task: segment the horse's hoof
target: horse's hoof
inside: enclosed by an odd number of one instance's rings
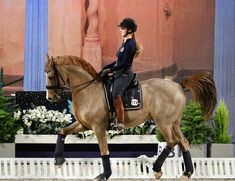
[[[104,174],[103,173],[99,175],[95,178],[95,181],[106,181],[107,180]]]
[[[56,157],[54,163],[54,165],[60,165],[64,164],[66,160],[62,157]]]
[[[154,172],[155,179],[158,180],[160,179],[163,173],[162,171],[158,172]]]
[[[184,172],[182,176],[181,177],[180,176],[181,180],[185,181],[189,180],[192,174],[190,173],[192,172]]]
[[[180,178],[181,181],[188,181],[189,179],[190,178],[186,175],[182,175]]]

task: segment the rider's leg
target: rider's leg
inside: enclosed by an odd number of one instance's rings
[[[117,117],[120,124],[118,125],[124,128],[124,108],[121,96],[119,95],[118,95],[115,97],[114,104],[116,111]]]
[[[115,77],[114,75],[115,79],[114,81],[113,88],[112,97],[114,101],[114,105],[116,112],[118,120],[117,126],[120,128],[124,128],[124,108],[123,104],[122,97],[121,97],[128,86],[133,78],[133,72],[128,72],[130,73],[120,75],[119,77]]]

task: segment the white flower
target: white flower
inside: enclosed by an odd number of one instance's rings
[[[22,128],[18,130],[16,134],[18,135],[22,135],[24,131],[23,132],[23,128]]]
[[[23,123],[28,127],[30,127],[32,125],[32,121],[29,121],[27,120]]]
[[[107,131],[108,135],[120,134],[118,133],[121,133],[117,130],[109,130]]]
[[[45,106],[38,106],[33,109],[23,110],[22,113],[23,114],[22,119],[24,123],[28,128],[28,133],[33,133],[38,134],[36,133],[41,133],[42,128],[43,130],[42,132],[46,130],[48,127],[49,132],[58,132],[61,128],[66,126],[67,124],[72,122],[72,118],[71,114],[66,114],[66,109],[65,109],[61,112],[53,110],[47,110]],[[15,116],[20,115],[20,112],[17,112]],[[34,125],[32,128],[30,127],[33,125]],[[33,128],[35,130],[30,130]]]
[[[64,114],[66,114],[67,110],[65,109],[61,112]]]
[[[42,123],[46,123],[46,119],[41,118],[38,120]]]
[[[84,132],[84,136],[87,137],[95,134],[94,133],[92,130],[89,130]]]
[[[14,112],[14,119],[19,120],[21,115],[21,112],[19,110],[16,112]]]

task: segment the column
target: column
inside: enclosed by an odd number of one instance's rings
[[[214,77],[217,89],[219,99],[223,99],[228,107],[229,111],[229,131],[232,136],[232,142],[235,143],[235,37],[234,39],[235,33],[235,0],[216,0],[215,21],[215,42],[214,73]]]
[[[24,72],[24,91],[40,91],[45,90],[45,76],[44,69],[45,59],[48,48],[48,0],[26,0],[26,22],[25,45],[25,49]]]
[[[98,72],[101,68],[101,51],[100,40],[98,30],[98,14],[99,0],[89,0],[89,5],[87,11],[87,15],[88,23],[89,23],[86,35],[84,39],[83,54],[83,59],[87,60]]]

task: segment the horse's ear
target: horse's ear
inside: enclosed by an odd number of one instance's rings
[[[46,53],[46,63],[49,59],[49,55],[50,54]]]

